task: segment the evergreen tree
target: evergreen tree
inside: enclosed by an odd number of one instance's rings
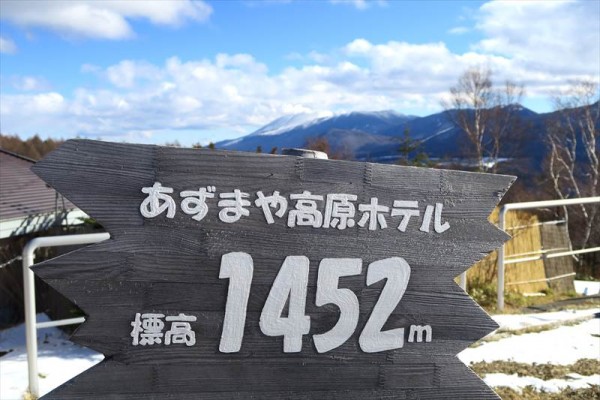
[[[398,150],[400,155],[398,162],[399,165],[414,166],[430,166],[431,164],[427,155],[425,152],[421,150],[422,142],[418,140],[411,138],[409,130],[405,129],[402,137],[400,140],[400,145]]]

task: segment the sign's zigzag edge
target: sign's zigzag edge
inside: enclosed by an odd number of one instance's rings
[[[32,168],[34,172],[44,179],[44,169],[50,167],[51,169],[52,162],[56,162],[61,163],[60,157],[61,155],[57,150],[56,154],[53,154],[54,158],[51,157]],[[505,182],[506,184],[504,189],[498,190],[495,192],[496,200],[494,205],[497,204],[514,180],[514,177],[498,176],[498,177],[493,178],[499,182]],[[73,384],[77,385],[78,378],[90,374],[94,374],[95,367],[74,379],[72,381],[62,388],[72,388]],[[502,233],[498,238],[498,240],[503,242],[509,237],[504,232],[499,231],[497,227],[486,220],[488,224],[493,226],[493,228]],[[71,143],[67,142],[68,146],[75,145],[76,148],[81,142],[87,142],[88,145],[90,141],[75,141],[79,143]],[[43,275],[43,266],[41,265],[35,270],[39,275]],[[112,361],[108,358],[104,360],[99,365],[103,367]],[[157,152],[159,148],[152,146],[146,149],[152,152]],[[482,389],[493,393],[480,381],[482,385]],[[153,173],[156,175],[159,169],[153,166]],[[87,212],[87,205],[81,204],[83,210]],[[476,303],[474,305],[478,308],[480,312],[485,313]],[[485,251],[481,252],[481,257],[485,256],[488,252]],[[472,377],[475,381],[480,380],[474,374]],[[53,394],[60,392],[60,388],[52,392]],[[101,244],[89,247],[92,249],[103,244]],[[109,232],[114,229],[112,226],[108,228]],[[56,189],[61,193],[61,188],[57,187]],[[47,398],[52,398],[52,394],[45,397]],[[93,211],[90,216],[94,217]],[[67,193],[65,197],[70,198]],[[83,249],[79,251],[85,251],[88,249]],[[492,207],[489,211],[491,214]],[[100,218],[99,222],[103,222]],[[487,317],[493,322],[489,316]],[[50,266],[50,263],[45,266]],[[451,357],[456,359],[456,356]],[[128,147],[128,145],[124,145],[123,146]],[[98,144],[94,144],[95,147]],[[49,182],[52,186],[52,182]]]
[[[363,399],[368,392],[368,398],[412,398],[410,393],[423,400],[432,399],[450,399],[460,395],[462,399],[468,400],[499,399],[497,395],[467,366],[462,363],[456,356],[451,356],[435,365],[436,373],[434,379],[437,386],[429,388],[406,388],[398,387],[373,389],[325,390],[309,391],[310,395],[320,399]],[[42,400],[61,400],[85,398],[96,398],[98,394],[94,389],[93,384],[99,376],[105,376],[107,369],[119,368],[124,375],[135,373],[132,369],[145,370],[147,375],[157,376],[161,374],[160,366],[156,365],[129,366],[110,359],[104,360],[44,396]],[[133,381],[129,388],[123,392],[103,394],[99,398],[115,398],[124,399],[128,396],[138,396],[130,398],[139,398],[140,394],[147,398],[195,398],[216,400],[253,398],[275,400],[283,397],[287,399],[308,399],[307,394],[290,391],[276,391],[278,390],[226,392],[221,391],[197,392],[187,390],[178,395],[157,391],[155,387],[146,387],[143,392],[133,392],[138,386]],[[386,375],[379,375],[378,379],[379,383],[386,384]]]

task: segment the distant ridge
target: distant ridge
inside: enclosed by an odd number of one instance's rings
[[[433,159],[454,159],[466,156],[464,132],[450,121],[448,114],[455,111],[445,111],[422,117],[406,115],[389,110],[372,112],[351,112],[337,115],[301,114],[284,116],[245,136],[235,139],[216,143],[217,148],[230,150],[255,151],[259,145],[265,152],[275,147],[279,149],[286,147],[305,147],[308,141],[315,138],[326,138],[332,150],[351,155],[354,159],[381,162],[394,162],[398,157],[398,147],[406,129],[409,133],[411,138],[422,141],[424,151]],[[518,142],[505,143],[503,157],[511,158],[515,157],[526,159],[529,166],[540,169],[546,153],[545,138],[547,125],[550,120],[557,117],[556,113],[537,113],[519,104],[510,106],[519,118],[523,128]]]
[[[223,149],[253,151],[259,146],[266,150],[275,147],[304,147],[309,139],[326,136],[328,139],[334,148],[350,146],[349,150],[354,151],[357,145],[363,146],[372,143],[380,143],[379,132],[401,125],[417,117],[405,115],[389,110],[387,111],[365,112],[353,112],[335,115],[311,114],[304,113],[280,117],[248,135],[237,139],[224,141],[216,143],[216,147]],[[383,142],[390,142],[385,138]]]

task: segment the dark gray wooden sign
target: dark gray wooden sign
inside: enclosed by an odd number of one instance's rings
[[[111,233],[111,239],[35,266],[34,272],[84,310],[89,318],[74,334],[73,341],[106,354],[106,360],[43,397],[47,399],[184,399],[493,399],[498,397],[455,356],[458,352],[498,327],[452,280],[508,238],[486,219],[512,182],[514,177],[376,164],[230,152],[71,140],[32,168],[45,181],[101,223]]]

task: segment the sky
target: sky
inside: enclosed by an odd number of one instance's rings
[[[159,144],[176,140],[185,145],[230,139],[245,135],[281,116],[299,113],[329,114],[356,111],[394,110],[401,113],[422,116],[441,111],[449,89],[468,68],[481,67],[492,69],[494,82],[500,84],[507,79],[525,85],[526,95],[522,103],[536,112],[548,112],[553,107],[548,99],[578,79],[600,80],[600,0],[503,1],[285,0],[77,1],[0,0],[0,132],[26,138],[38,133],[43,138],[83,138]]]

